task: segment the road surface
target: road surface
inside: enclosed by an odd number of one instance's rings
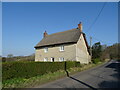
[[[120,88],[120,62],[114,61],[116,60],[112,60],[108,62],[103,65],[95,67],[96,68],[91,68],[91,69],[80,72],[74,75],[71,75],[71,76],[60,79],[57,80],[43,85],[41,85],[35,88],[89,88],[93,89],[98,88]]]

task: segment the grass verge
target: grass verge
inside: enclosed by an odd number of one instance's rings
[[[9,80],[7,80],[2,83],[4,89],[5,88],[29,88],[37,86],[42,84],[47,83],[54,80],[59,79],[66,76],[66,72],[64,70],[60,70],[58,71],[57,71],[53,73],[50,72],[50,73],[45,74],[41,76],[38,76],[40,75],[30,78],[27,79],[23,78],[16,78]],[[100,62],[96,64],[94,64],[82,65],[81,67],[77,67],[71,68],[67,70],[71,76],[72,73],[73,74],[74,74],[81,71],[92,68],[93,67],[100,65],[106,62]]]

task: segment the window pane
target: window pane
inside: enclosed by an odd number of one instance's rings
[[[60,51],[64,51],[64,46],[60,46]]]
[[[48,61],[48,58],[44,58],[44,61]]]
[[[44,48],[44,52],[48,52],[48,48],[46,48],[48,47]]]
[[[62,58],[62,61],[64,61],[64,58]]]
[[[58,59],[60,60],[58,61],[64,61],[64,58],[62,57]]]
[[[64,46],[62,46],[63,48],[64,51]]]

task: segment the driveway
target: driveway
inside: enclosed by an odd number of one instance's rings
[[[42,85],[41,85],[35,88],[89,88],[93,89],[98,88],[120,88],[120,62],[114,61],[116,60],[112,60],[108,62],[103,65],[95,67],[96,68],[91,68],[91,69],[80,72],[76,74],[72,75],[68,77],[63,78],[49,83]]]

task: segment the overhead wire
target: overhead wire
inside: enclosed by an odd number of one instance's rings
[[[100,11],[95,19],[88,29],[90,32],[90,30],[92,27],[96,22],[100,16],[104,8],[107,3],[108,2],[104,2],[104,3]]]
[[[100,11],[97,16],[93,22],[88,28],[87,34],[88,33],[96,22],[100,16],[107,3],[107,1],[105,2],[104,3]],[[94,38],[94,39],[99,41],[105,44],[110,44],[112,43],[108,43],[102,40],[98,39],[92,36],[92,38]]]

